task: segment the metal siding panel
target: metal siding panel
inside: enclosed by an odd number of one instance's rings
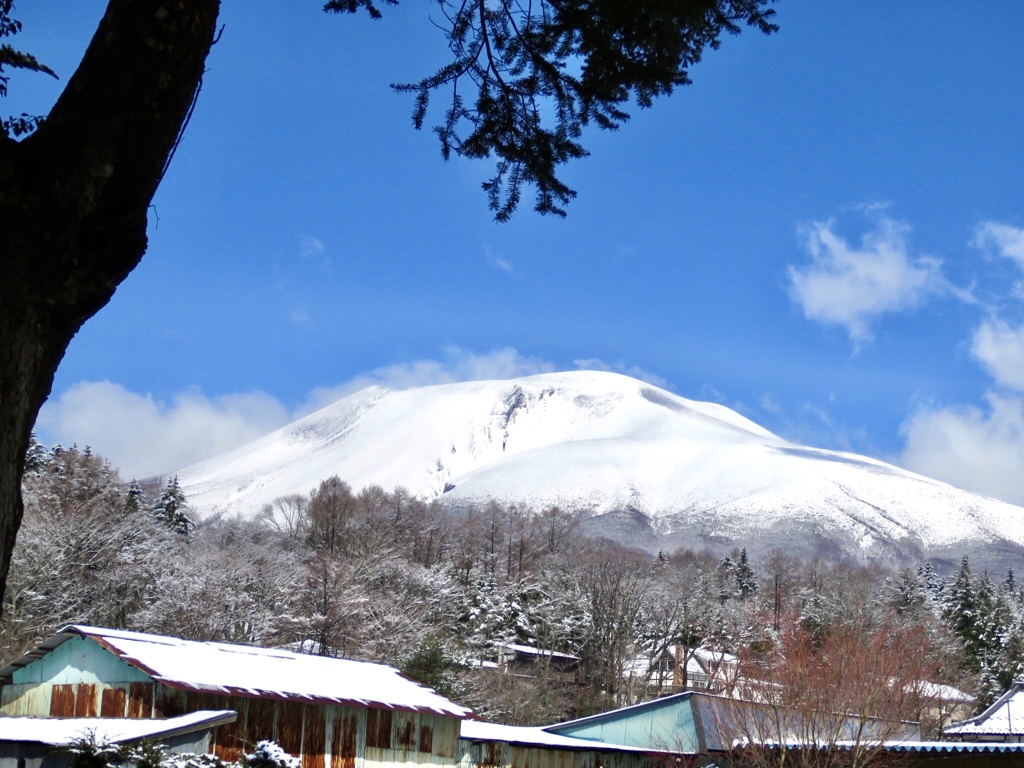
[[[79,683],[77,687],[75,699],[75,717],[86,718],[97,717],[99,713],[98,698],[99,693],[96,685],[89,683]]]
[[[410,713],[395,712],[393,716],[394,725],[393,730],[393,748],[397,750],[412,751],[416,749],[416,733],[417,719],[415,715]]]
[[[276,701],[255,699],[249,702],[245,718],[244,737],[252,744],[262,740],[274,740],[274,726]]]
[[[215,737],[217,744],[217,757],[227,763],[237,762],[245,752],[246,745],[242,738],[241,728],[238,719],[232,723],[225,723],[215,728],[216,733]],[[243,714],[239,712],[239,719]]]
[[[460,720],[455,718],[436,715],[423,715],[433,723],[432,754],[439,757],[454,759],[457,753],[460,729]]]
[[[75,705],[75,691],[73,685],[67,685],[62,684],[52,686],[51,697],[51,702],[49,715],[52,717],[74,717]]]
[[[102,695],[100,716],[104,718],[124,718],[127,706],[127,690],[123,687],[111,687],[103,690]]]
[[[155,690],[154,713],[156,717],[176,717],[189,712],[187,704],[188,692],[178,691],[161,684],[155,684]]]
[[[357,751],[358,716],[356,711],[348,708],[336,708],[332,724],[331,745],[331,768],[355,768]]]
[[[279,702],[277,709],[276,726],[276,742],[288,753],[293,756],[298,756],[302,753],[303,705],[290,702]]]
[[[420,725],[419,732],[418,750],[421,752],[432,753],[433,729],[431,724],[424,723]]]
[[[393,712],[389,711],[376,709],[368,709],[366,714],[367,718],[366,746],[369,748],[390,749],[392,742]]]
[[[325,768],[325,756],[327,752],[326,733],[325,708],[321,705],[305,705],[302,746],[302,768]]]
[[[26,685],[5,685],[0,692],[0,712],[4,715],[41,716],[50,716],[52,686],[38,686],[34,684]]]
[[[136,682],[130,684],[129,688],[128,709],[128,718],[144,719],[152,717],[154,687],[154,683],[144,683]]]

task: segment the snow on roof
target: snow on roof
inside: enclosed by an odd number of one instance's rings
[[[919,685],[919,691],[922,696],[926,698],[937,699],[944,701],[952,701],[969,703],[975,701],[975,697],[953,686],[925,681]]]
[[[71,624],[60,632],[67,639],[77,634],[92,639],[128,663],[170,688],[257,698],[269,698],[320,703],[353,705],[416,712],[429,712],[461,718],[471,714],[470,710],[401,675],[396,669],[386,665],[295,653],[286,650],[185,640],[170,637]],[[31,653],[0,671],[0,677],[9,676],[17,666],[22,666],[39,656],[38,652]],[[56,647],[51,639],[44,646]]]
[[[1014,683],[1008,691],[981,714],[977,716],[943,729],[945,734],[958,736],[965,735],[1006,735],[1013,734],[1024,735],[1024,682],[1019,681]]]
[[[505,644],[504,647],[517,653],[527,655],[543,656],[556,659],[561,659],[579,661],[579,657],[574,655],[549,650],[541,649],[531,646],[516,644]]]
[[[469,720],[463,720],[460,725],[460,738],[468,741],[491,742],[504,742],[521,745],[577,750],[608,751],[650,754],[652,750],[564,736],[549,732],[539,727],[530,727],[514,726]]]
[[[217,711],[199,711],[168,719],[51,718],[0,716],[0,742],[27,742],[59,747],[66,746],[78,739],[95,735],[97,741],[121,743],[169,737],[236,721],[236,713],[231,710]]]

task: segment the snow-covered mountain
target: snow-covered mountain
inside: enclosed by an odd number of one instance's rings
[[[178,472],[179,480],[191,503],[200,510],[254,513],[280,495],[309,492],[324,478],[336,474],[357,489],[375,483],[389,489],[401,485],[420,497],[439,500],[456,509],[493,499],[541,507],[554,504],[589,513],[588,530],[646,549],[709,548],[717,552],[739,543],[756,552],[779,546],[794,554],[913,560],[923,557],[956,559],[963,553],[994,566],[1019,558],[1024,549],[1024,508],[982,497],[863,456],[804,447],[787,442],[724,406],[688,400],[630,377],[601,372],[565,372],[512,380],[470,382],[396,391],[372,386],[237,450]]]

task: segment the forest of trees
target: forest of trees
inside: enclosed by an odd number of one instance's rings
[[[265,645],[390,663],[492,719],[534,725],[631,703],[651,694],[648,682],[623,675],[641,659],[658,660],[671,644],[690,654],[699,647],[735,654],[759,678],[785,685],[786,663],[806,656],[801,679],[837,649],[869,648],[873,659],[895,659],[900,672],[875,664],[878,680],[906,673],[976,693],[979,707],[993,701],[1024,669],[1024,593],[1011,571],[997,579],[972,571],[966,557],[955,573],[942,576],[927,564],[894,572],[878,565],[802,561],[777,550],[755,563],[741,549],[724,559],[689,551],[651,557],[581,535],[574,516],[556,508],[535,511],[492,504],[456,517],[403,491],[371,486],[356,492],[336,476],[324,481],[307,496],[281,497],[257,519],[193,516],[175,479],[152,490],[123,482],[111,467],[88,449],[45,447],[33,441],[24,482],[26,514],[13,559],[0,629],[3,660],[10,660],[67,623],[85,623],[186,637]],[[500,674],[490,665],[507,642],[578,655],[579,676]]]

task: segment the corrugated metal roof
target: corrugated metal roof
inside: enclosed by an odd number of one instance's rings
[[[36,649],[0,670],[0,679],[9,680],[17,669],[25,666],[75,635],[90,638],[126,662],[171,688],[246,697],[371,707],[413,712],[429,712],[461,718],[472,714],[470,710],[403,676],[395,669],[386,665],[293,653],[285,650],[184,640],[171,637],[72,624]]]
[[[460,725],[460,738],[467,741],[478,742],[503,742],[520,745],[576,750],[623,752],[646,754],[651,754],[652,750],[569,737],[551,733],[539,727],[531,727],[513,726],[469,720],[463,720]]]
[[[236,718],[236,712],[229,710],[217,711],[199,711],[168,719],[52,718],[20,717],[0,717],[0,742],[34,743],[57,747],[66,746],[78,739],[94,734],[97,740],[116,743],[126,743],[156,738],[165,738],[233,722]]]
[[[944,733],[950,735],[1024,735],[1024,682],[1019,681],[1014,683],[1008,691],[980,715],[945,728]]]

